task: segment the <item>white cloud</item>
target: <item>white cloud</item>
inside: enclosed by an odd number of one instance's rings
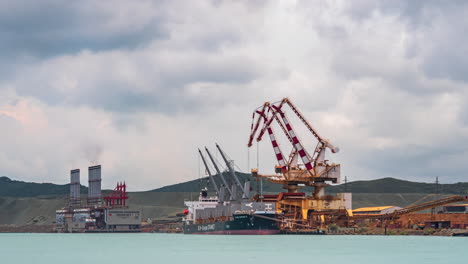
[[[431,2],[425,5],[387,4],[371,1],[352,2],[342,1],[276,1],[256,3],[249,1],[223,2],[142,1],[137,3],[120,1],[110,6],[104,3],[71,7],[66,11],[73,15],[74,23],[51,29],[41,27],[33,44],[47,36],[63,44],[69,44],[70,37],[56,37],[69,32],[85,32],[77,35],[70,50],[51,45],[46,57],[35,47],[22,46],[10,66],[0,65],[0,105],[0,121],[3,132],[0,142],[4,150],[0,156],[0,173],[24,180],[67,182],[69,168],[85,167],[95,160],[103,165],[104,185],[109,189],[118,180],[126,180],[132,190],[149,189],[198,177],[197,147],[208,145],[214,150],[214,142],[219,142],[242,169],[247,170],[247,141],[252,110],[266,101],[290,97],[322,135],[341,148],[341,153],[329,157],[334,161],[342,163],[343,171],[351,180],[379,178],[386,176],[430,181],[437,175],[445,181],[465,181],[463,173],[468,167],[463,160],[467,152],[467,85],[457,72],[467,59],[463,49],[440,52],[459,45],[464,37],[455,33],[468,25],[456,8]],[[260,169],[272,171],[275,162],[269,141],[261,143]],[[29,25],[42,15],[33,8],[24,16],[8,16],[13,25]],[[292,118],[301,137],[311,152],[316,140]],[[291,148],[276,129],[285,153]],[[256,150],[252,148],[250,166],[254,166]],[[90,30],[89,21],[97,22]],[[49,11],[58,15],[59,8]],[[12,26],[10,33],[20,30]],[[433,21],[429,25],[420,21]]]

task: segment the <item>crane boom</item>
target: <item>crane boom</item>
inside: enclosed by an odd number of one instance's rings
[[[292,145],[292,143],[293,141],[289,134],[288,132],[287,134],[287,130],[284,125],[280,120],[276,114],[273,115],[275,119],[281,128],[283,132],[286,136]]]
[[[206,146],[205,149],[216,170],[218,174],[221,178],[223,182],[224,186],[228,187],[226,188],[231,196],[232,196],[232,192],[223,175],[219,169],[210,152]]]
[[[234,170],[229,162],[226,157],[224,153],[218,144],[216,144],[216,146],[227,166],[232,176],[235,180],[237,184],[242,191],[243,195],[243,198],[248,198],[246,191],[240,182]]]
[[[320,142],[326,147],[328,147],[333,153],[337,153],[339,150],[339,148],[334,146],[327,140],[320,136],[320,135],[310,124],[304,117],[300,111],[297,108],[288,98],[284,98],[283,101],[285,101],[298,117],[304,124],[308,129],[317,139]]]
[[[271,104],[269,104],[269,108],[273,110],[272,115],[268,119],[264,121],[264,125],[257,137],[257,141],[260,141],[263,135],[273,121],[273,119],[276,119],[278,123],[283,130],[283,132],[287,135],[288,139],[295,148],[298,153],[300,151],[296,148],[298,144],[292,135],[295,134],[293,128],[289,129],[287,125],[284,127],[283,123],[286,124],[287,118],[282,108],[286,103],[290,107],[295,114],[303,123],[314,136],[318,141],[317,145],[312,156],[311,157],[307,151],[304,153],[307,157],[311,164],[311,166],[306,165],[308,161],[304,161],[304,156],[300,154],[306,167],[311,168],[315,167],[318,161],[323,158],[324,149],[329,148],[333,153],[337,153],[339,150],[339,148],[333,145],[327,140],[322,137],[311,125],[305,118],[295,105],[287,98],[283,98],[281,101]],[[279,121],[278,114],[282,117],[283,122]],[[298,140],[297,136],[294,137]]]
[[[265,120],[262,128],[258,135],[256,140],[259,141],[261,140],[264,134],[268,127],[270,127],[275,115],[274,114],[276,112],[272,111],[271,112],[273,115],[268,119]],[[289,138],[289,134],[286,132],[287,137]],[[280,124],[282,123],[280,122],[279,122]],[[283,131],[285,131],[284,129]]]
[[[203,155],[200,149],[198,149],[199,153],[201,157],[207,172],[210,178],[211,182],[212,182],[216,192],[219,193],[219,190],[217,185],[214,179],[214,178],[211,173],[207,163],[204,156]]]
[[[265,124],[268,119],[266,114],[272,112],[270,106],[270,102],[265,102],[264,105],[256,109],[253,114],[253,121],[251,127],[251,133],[249,139],[248,147],[252,146],[253,139],[257,131],[262,120]],[[275,153],[275,156],[280,166],[283,173],[287,172],[288,168],[283,154],[277,141],[272,127],[270,126],[266,127]],[[277,120],[283,131],[285,131],[284,127],[278,118]],[[258,114],[258,118],[255,123],[255,115]],[[258,137],[256,141],[259,141]],[[262,135],[265,132],[263,131]],[[289,134],[288,137],[289,139]]]
[[[283,121],[285,125],[289,135],[290,135],[293,141],[293,145],[299,154],[307,170],[312,174],[313,166],[312,167],[312,162],[309,157],[310,157],[304,148],[302,143],[300,141],[293,129],[291,124],[285,114],[281,109],[285,101],[286,100],[282,100],[280,104],[278,106],[274,105],[272,105],[273,109],[279,114]]]
[[[254,136],[261,122],[263,116],[264,119],[265,117],[265,112],[266,110],[269,106],[269,102],[265,102],[264,105],[254,110],[252,117],[251,132],[247,146],[250,147],[252,146]],[[255,115],[257,114],[259,115],[256,122],[255,121]],[[258,110],[261,108],[262,108],[262,110]]]
[[[313,196],[322,197],[324,193],[325,182],[339,183],[340,179],[340,164],[330,163],[325,159],[326,149],[329,148],[333,153],[337,153],[339,149],[333,145],[326,139],[321,136],[311,125],[293,103],[287,97],[281,100],[273,103],[266,102],[254,111],[248,147],[250,146],[257,133],[256,141],[261,141],[264,134],[268,131],[275,151],[276,158],[280,165],[275,168],[276,174],[282,172],[284,178],[279,180],[278,175],[263,175],[271,181],[281,183],[290,191],[296,191],[299,183],[315,187]],[[296,133],[285,109],[289,108],[302,122],[318,141],[313,153],[310,155]],[[285,160],[283,155],[279,149],[279,145],[272,130],[272,123],[275,119],[291,144],[292,148],[288,160]],[[300,156],[304,167],[298,165],[297,161]],[[281,167],[281,172],[278,168]],[[261,129],[258,128],[262,125]]]

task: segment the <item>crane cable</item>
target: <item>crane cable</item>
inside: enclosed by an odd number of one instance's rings
[[[256,156],[257,160],[257,170],[259,170],[259,143],[257,140],[257,149],[256,147],[257,151],[257,158]]]
[[[248,173],[250,170],[250,149],[251,148],[247,147],[247,168],[246,172]]]

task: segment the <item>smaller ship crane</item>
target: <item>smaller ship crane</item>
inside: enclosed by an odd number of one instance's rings
[[[200,155],[205,167],[207,173],[208,173],[210,180],[211,181],[216,192],[217,193],[219,194],[219,189],[212,174],[206,161],[205,158],[202,153],[200,149],[198,149]]]
[[[229,186],[229,185],[223,175],[214,159],[211,154],[207,147],[205,147],[205,149],[217,173],[220,177],[223,183],[223,186],[219,189],[223,189],[223,191],[225,186],[231,196],[232,197],[236,195],[234,194],[233,194],[231,189],[227,187]],[[220,193],[219,195],[221,195]]]
[[[249,198],[249,195],[248,184],[245,184],[243,187],[240,181],[235,172],[235,170],[218,144],[216,144],[216,146],[220,153],[227,167],[231,174],[232,178],[236,179],[235,180],[235,182],[242,192],[242,198],[245,199]]]

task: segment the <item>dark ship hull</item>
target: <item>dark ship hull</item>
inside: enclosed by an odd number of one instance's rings
[[[234,220],[225,221],[221,221],[199,224],[184,224],[184,234],[209,234],[232,235],[264,235],[279,234],[280,231],[278,223],[274,217],[274,214],[257,214],[253,215],[249,214],[237,214],[233,216]]]

